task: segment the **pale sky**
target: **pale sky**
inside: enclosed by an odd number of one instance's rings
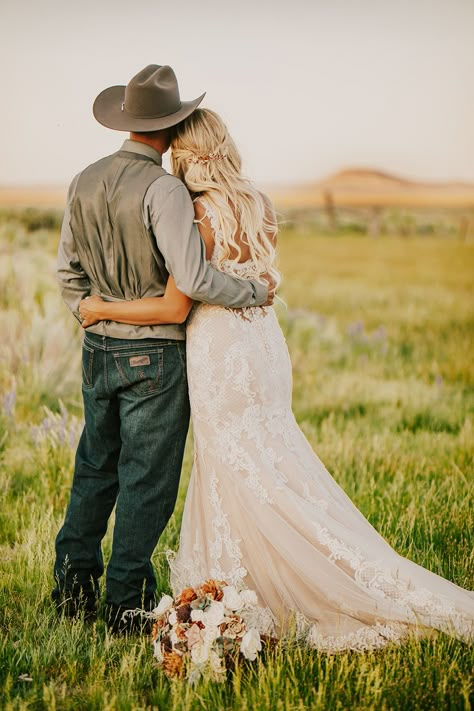
[[[114,84],[126,84],[138,70],[150,63],[172,65],[178,77],[182,99],[189,100],[207,91],[203,104],[222,114],[243,155],[245,172],[258,182],[283,184],[317,179],[346,166],[371,166],[414,178],[474,180],[474,0],[179,0],[79,0],[0,0],[0,58],[1,86],[0,184],[65,184],[86,165],[116,150],[127,135],[101,127],[92,116],[92,104],[99,91]]]

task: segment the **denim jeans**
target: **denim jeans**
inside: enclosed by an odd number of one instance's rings
[[[104,570],[101,545],[112,510],[116,506],[112,551],[106,575],[107,604],[131,608],[153,605],[156,583],[151,560],[156,544],[174,509],[189,421],[189,405],[186,374],[185,342],[154,339],[125,340],[85,334],[82,366],[85,424],[76,454],[74,477],[65,521],[56,539],[56,559],[54,569],[57,584],[56,593],[74,593],[80,590],[86,597],[96,594],[99,579]]]

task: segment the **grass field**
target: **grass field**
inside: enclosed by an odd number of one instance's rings
[[[294,645],[280,646],[264,660],[239,669],[224,686],[205,681],[193,689],[179,682],[169,682],[153,664],[150,640],[111,638],[100,620],[93,626],[57,620],[49,601],[54,538],[62,520],[70,486],[74,450],[81,424],[79,328],[60,300],[53,278],[57,232],[44,229],[29,232],[13,220],[0,225],[0,707],[4,709],[191,710],[300,711],[304,709],[469,709],[474,699],[474,649],[444,636],[372,653],[326,656]],[[474,248],[473,244],[429,238],[371,240],[362,236],[327,237],[287,230],[281,236],[280,263],[284,278],[278,312],[289,344],[294,368],[294,410],[301,427],[325,464],[359,507],[398,552],[466,587],[474,589],[473,358],[473,298]],[[165,549],[175,547],[191,458],[189,442],[178,506],[154,558],[161,590],[168,591]],[[110,535],[103,544],[106,556],[110,548]]]

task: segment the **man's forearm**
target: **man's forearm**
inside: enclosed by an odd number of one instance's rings
[[[192,202],[184,185],[177,183],[176,179],[169,176],[158,180],[150,187],[145,200],[152,230],[155,235],[158,247],[164,256],[167,270],[174,278],[179,290],[194,300],[219,305],[237,308],[262,305],[267,301],[268,291],[267,286],[254,281],[242,280],[214,269],[206,260],[204,245],[197,228],[193,223],[194,213]],[[167,185],[168,178],[173,181],[169,194],[161,193]]]
[[[250,306],[258,306],[263,304],[267,301],[268,290],[266,286],[254,280],[243,280],[216,270],[207,263],[192,278],[189,273],[181,272],[181,265],[177,264],[173,274],[178,288],[193,300],[235,308]]]

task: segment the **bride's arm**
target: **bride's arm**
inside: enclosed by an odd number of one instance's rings
[[[152,297],[129,301],[112,302],[104,301],[98,296],[91,296],[81,301],[79,307],[80,314],[83,319],[81,327],[86,328],[102,320],[108,320],[135,325],[145,325],[182,323],[186,320],[192,305],[192,300],[177,289],[174,279],[170,276],[167,283],[165,294],[161,297]]]

